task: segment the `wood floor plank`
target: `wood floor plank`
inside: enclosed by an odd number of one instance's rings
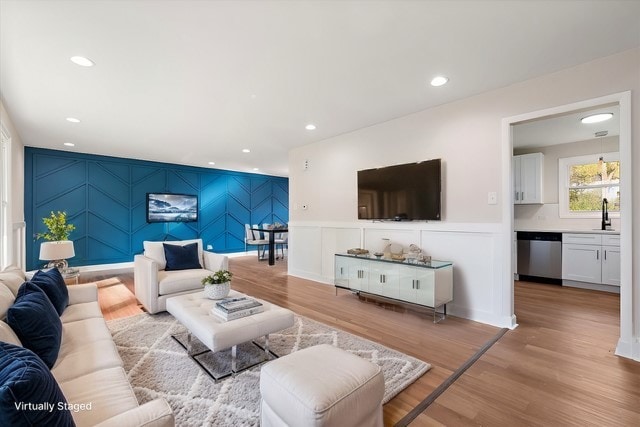
[[[613,355],[619,334],[619,295],[548,285],[517,282],[514,296],[519,327],[508,332],[431,405],[413,421],[412,426],[464,426],[469,425],[506,426],[530,425],[534,426],[567,425],[634,426],[640,424],[640,364]],[[376,342],[431,363],[432,369],[384,406],[385,425],[394,425],[442,383],[486,342],[498,332],[498,328],[450,316],[444,321],[434,326],[429,310],[416,310],[388,303],[362,299],[342,289],[336,294],[333,287],[287,275],[286,261],[279,261],[272,268],[250,256],[230,259],[230,270],[235,274],[231,285],[234,289],[291,309],[297,313]],[[142,311],[133,297],[133,276],[130,270],[115,275],[118,285],[102,286],[99,290],[100,304],[107,319],[128,316]],[[80,281],[113,280],[110,275],[83,274]]]

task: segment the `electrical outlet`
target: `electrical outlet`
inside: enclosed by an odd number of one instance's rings
[[[497,193],[495,192],[489,192],[488,195],[488,204],[491,205],[496,205],[497,203]]]
[[[209,243],[206,247],[207,250],[213,250],[213,246],[210,244]]]

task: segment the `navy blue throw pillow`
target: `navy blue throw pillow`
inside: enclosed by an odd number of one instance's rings
[[[198,250],[198,243],[194,242],[183,246],[163,243],[164,250],[166,261],[166,265],[165,270],[169,271],[172,270],[198,269],[202,268],[199,261]]]
[[[60,318],[46,294],[39,287],[32,283],[26,281],[20,287],[13,305],[8,309],[6,317],[7,322],[17,335],[24,347],[31,350],[42,359],[48,368],[52,367],[57,359],[61,343],[62,327]]]
[[[28,349],[0,341],[0,426],[75,426],[73,419],[65,398],[49,369],[45,366],[41,359]]]
[[[57,268],[53,268],[47,271],[37,271],[30,281],[42,289],[48,297],[59,315],[62,315],[69,302],[69,295],[67,287],[61,274]]]

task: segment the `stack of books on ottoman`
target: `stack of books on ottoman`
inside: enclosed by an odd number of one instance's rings
[[[228,321],[237,319],[262,312],[264,309],[263,304],[256,300],[248,297],[239,297],[235,298],[225,298],[217,302],[215,306],[211,309],[211,313],[223,320]]]

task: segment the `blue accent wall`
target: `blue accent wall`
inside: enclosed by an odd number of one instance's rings
[[[161,163],[25,147],[25,214],[27,238],[27,267],[34,270],[44,263],[38,259],[41,240],[35,241],[35,235],[46,230],[41,220],[53,211],[67,211],[68,221],[77,227],[69,236],[74,242],[76,256],[69,260],[70,265],[77,266],[127,262],[132,261],[135,254],[142,252],[142,242],[146,240],[176,240],[202,238],[205,245],[213,245],[213,251],[223,253],[244,251],[244,224],[288,223],[288,178]],[[190,223],[146,223],[146,196],[148,192],[194,194],[198,196],[199,221]]]

